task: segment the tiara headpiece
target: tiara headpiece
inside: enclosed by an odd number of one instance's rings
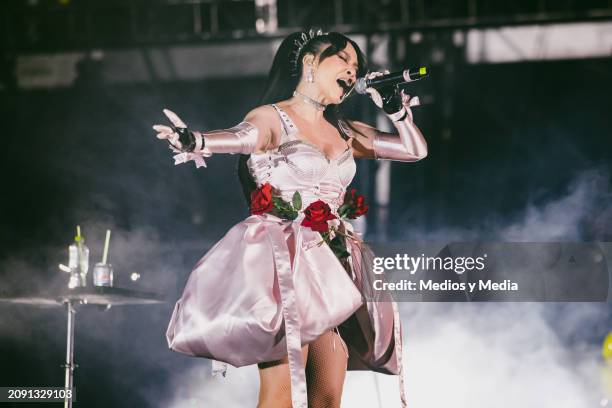
[[[298,60],[301,53],[305,45],[311,40],[318,36],[329,34],[319,29],[315,32],[312,28],[307,32],[302,32],[300,37],[294,41],[294,47],[292,63],[294,74],[297,74],[298,65]]]

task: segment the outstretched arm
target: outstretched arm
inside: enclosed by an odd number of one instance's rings
[[[266,106],[261,106],[248,113],[243,121],[232,128],[202,132],[190,130],[184,122],[172,111],[164,108],[164,113],[173,126],[159,125],[154,125],[153,129],[158,132],[157,137],[168,141],[171,150],[178,154],[174,156],[176,165],[193,159],[198,167],[205,166],[203,157],[210,157],[213,153],[246,154],[256,152],[265,151],[271,143],[272,139],[275,114],[272,107]]]
[[[391,133],[383,132],[365,123],[354,121],[350,123],[357,131],[352,145],[355,157],[412,162],[420,160],[427,156],[427,143],[418,127],[414,124],[411,107],[418,105],[418,98],[412,98],[400,91],[393,89],[379,92],[369,87],[368,92],[377,106],[383,108],[395,127],[398,133]]]

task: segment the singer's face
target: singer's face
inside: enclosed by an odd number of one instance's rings
[[[349,92],[356,81],[356,75],[358,68],[358,60],[356,50],[349,42],[347,46],[336,54],[330,56],[319,62],[318,66],[315,72],[315,83],[326,98],[327,103],[338,104],[342,101],[344,95]]]

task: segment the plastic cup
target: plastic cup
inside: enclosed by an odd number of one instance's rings
[[[93,273],[93,280],[94,286],[102,286],[113,287],[113,268],[111,264],[98,263],[94,266]]]

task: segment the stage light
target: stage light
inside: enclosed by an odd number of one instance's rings
[[[602,352],[604,359],[609,360],[612,362],[612,331],[610,332],[609,332],[603,343]]]

